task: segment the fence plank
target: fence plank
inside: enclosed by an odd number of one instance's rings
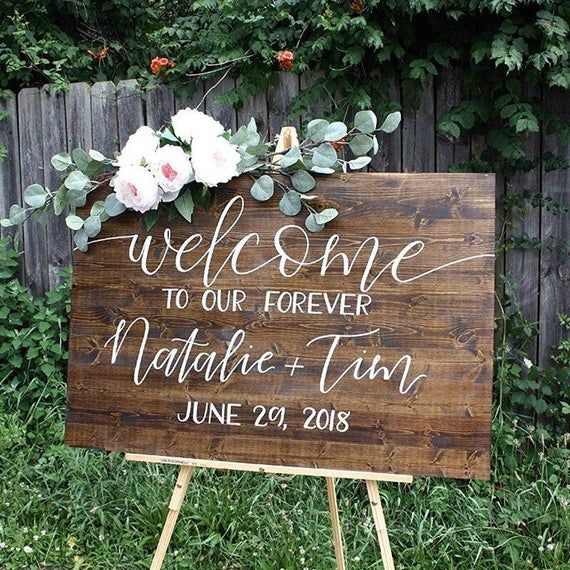
[[[118,132],[117,106],[116,97],[116,85],[112,82],[99,82],[94,84],[91,90],[92,136],[92,147],[111,159],[119,149],[118,143],[119,139]]]
[[[237,127],[247,124],[251,118],[255,119],[258,131],[263,140],[268,140],[269,134],[269,121],[267,95],[265,90],[258,89],[255,94],[246,97],[242,106],[237,109]]]
[[[18,100],[19,151],[21,170],[20,177],[22,190],[33,183],[44,184],[43,155],[43,137],[40,92],[38,88],[26,88],[19,92]],[[47,265],[46,233],[46,227],[31,219],[23,227],[24,244],[26,252],[24,261],[25,271],[25,284],[29,287],[33,294],[41,294],[47,289],[48,281],[48,275],[45,269]],[[18,202],[23,203],[22,197]]]
[[[235,79],[226,76],[222,81],[216,80],[211,80],[206,83],[206,88],[205,111],[221,123],[227,129],[236,130],[236,114],[234,108],[220,104],[217,98],[235,88]]]
[[[510,281],[518,287],[516,292],[525,316],[531,323],[537,323],[539,318],[538,312],[539,302],[538,298],[540,277],[539,272],[540,254],[537,249],[531,248],[525,250],[517,248],[506,252],[505,257],[505,270],[510,276]],[[540,208],[534,208],[529,205],[521,217],[516,210],[512,213],[514,224],[508,235],[518,237],[525,235],[540,238]],[[516,174],[507,184],[506,191],[509,195],[514,194],[521,194],[526,190],[540,193],[541,175],[540,163],[534,168],[530,172]],[[531,133],[523,140],[523,148],[529,158],[540,158],[541,148],[541,138],[540,133]],[[524,100],[539,99],[539,91],[537,87],[530,87],[526,86],[523,95]],[[538,343],[535,339],[528,353],[532,361],[536,362],[537,357]]]
[[[174,96],[172,89],[164,85],[160,85],[147,93],[146,101],[147,119],[147,125],[156,130],[160,128],[169,121],[173,114],[175,109]]]
[[[403,125],[401,124],[394,132],[389,134],[381,133],[377,136],[380,144],[380,150],[378,154],[372,158],[370,165],[370,170],[378,172],[401,172],[402,168],[402,135]],[[398,78],[392,76],[389,80],[389,92],[391,100],[401,105],[401,95]],[[383,117],[379,117],[379,121],[383,121]]]
[[[125,80],[119,82],[117,86],[117,102],[118,124],[119,139],[120,147],[123,147],[130,135],[134,133],[140,126],[144,125],[144,114],[143,105],[140,93],[138,89],[138,82],[135,80]]]
[[[204,102],[203,102],[205,91],[204,81],[198,79],[193,85],[194,90],[191,94],[184,97],[179,97],[175,96],[175,110],[177,111],[188,107],[194,109],[198,108],[204,112],[205,108]]]
[[[566,335],[557,321],[558,312],[570,312],[570,256],[559,248],[567,245],[570,240],[570,226],[568,213],[557,216],[543,208],[542,213],[541,236],[544,245],[552,239],[555,248],[543,247],[541,252],[540,313],[539,361],[543,365],[551,364],[550,356],[552,347],[558,344]],[[543,195],[548,195],[570,209],[570,168],[546,172],[543,167],[542,189]],[[570,121],[570,111],[567,94],[562,90],[557,89],[546,92],[544,98],[545,108],[561,113],[565,122]],[[543,129],[543,151],[570,158],[570,145],[561,143],[554,135],[548,135]]]
[[[16,98],[14,94],[10,93],[4,98],[0,98],[0,114],[6,114],[6,117],[0,121],[0,140],[6,147],[7,154],[4,160],[0,164],[0,218],[8,217],[9,209],[12,204],[19,203],[21,194],[20,187],[20,168],[18,144],[18,120]],[[9,238],[13,239],[17,232],[16,226],[9,228],[0,228],[0,236],[4,238]]]
[[[434,110],[434,94],[433,79],[429,78],[420,93],[420,107],[416,110],[405,104],[402,123],[402,162],[403,172],[433,172],[435,168],[435,142],[434,127],[435,123]]]
[[[465,95],[462,91],[460,85],[460,78],[462,73],[459,68],[444,68],[440,73],[435,82],[436,88],[435,98],[436,104],[436,120],[438,121],[445,113],[465,99]],[[463,139],[451,141],[440,135],[436,135],[436,167],[438,172],[447,172],[450,165],[468,160],[470,151],[468,139]]]
[[[86,150],[90,150],[92,143],[91,116],[91,96],[89,86],[85,83],[76,83],[70,85],[69,91],[65,95],[66,114],[68,149],[72,150],[74,148],[80,147]]]
[[[268,122],[269,136],[271,139],[279,135],[282,126],[292,126],[298,129],[300,126],[299,118],[292,120],[288,118],[291,112],[291,102],[299,93],[299,76],[290,72],[281,72],[278,76],[279,81],[277,85],[271,88],[268,94]]]
[[[40,94],[42,125],[44,134],[50,132],[49,136],[42,137],[43,143],[43,155],[44,183],[52,191],[57,190],[61,184],[61,177],[59,172],[55,170],[51,164],[51,157],[56,154],[67,150],[66,115],[65,99],[62,92],[55,90],[51,85],[46,85],[41,90]],[[60,282],[60,271],[71,264],[71,241],[70,232],[66,225],[64,216],[56,216],[50,212],[46,228],[47,233],[48,284],[51,289]],[[77,109],[71,111],[76,113]]]

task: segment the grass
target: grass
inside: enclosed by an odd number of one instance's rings
[[[0,566],[3,570],[40,568],[59,569],[127,569],[148,568],[164,521],[167,505],[177,472],[177,467],[125,462],[123,455],[67,448],[62,444],[63,422],[50,418],[49,430],[55,434],[30,445],[27,430],[42,431],[42,422],[27,426],[16,414],[4,414],[0,439]],[[561,476],[541,478],[555,467],[546,453],[533,464],[514,468],[510,488],[489,483],[417,478],[412,485],[380,484],[397,568],[412,569],[458,569],[569,568],[570,536],[570,489],[566,464]],[[193,477],[165,563],[164,569],[334,569],[334,559],[325,483],[323,478],[276,476],[199,469]],[[376,569],[383,568],[365,488],[361,481],[338,481],[339,504],[349,569]]]

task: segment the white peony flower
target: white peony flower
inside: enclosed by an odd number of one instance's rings
[[[189,157],[180,146],[167,145],[158,149],[155,153],[150,163],[150,169],[162,190],[164,195],[178,193],[185,184],[194,180],[194,174]],[[169,201],[168,199],[162,201]]]
[[[114,180],[114,188],[117,199],[126,206],[139,212],[143,213],[151,209],[156,209],[160,200],[158,184],[153,175],[145,168],[141,166],[127,166],[120,168]]]
[[[130,136],[117,159],[118,167],[131,166],[139,166],[148,164],[152,158],[159,145],[159,136],[149,127],[145,126],[141,126]]]
[[[175,134],[179,140],[188,144],[196,137],[214,137],[223,133],[224,129],[223,125],[211,117],[195,109],[186,108],[179,111],[171,118],[172,126]]]
[[[201,137],[196,139],[192,145],[191,159],[196,181],[204,184],[209,187],[217,186],[217,184],[227,182],[234,177],[238,176],[237,166],[241,159],[236,146],[230,143],[223,137],[215,136],[217,137]]]

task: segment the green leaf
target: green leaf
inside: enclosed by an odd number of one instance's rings
[[[299,170],[292,175],[291,180],[293,187],[299,192],[304,193],[308,192],[313,189],[316,185],[316,181],[314,177],[308,172],[303,170]]]
[[[96,200],[93,204],[90,210],[90,215],[93,216],[101,216],[105,211],[105,205],[104,201],[100,200]]]
[[[59,171],[65,171],[68,167],[72,165],[73,163],[71,156],[67,153],[61,153],[54,155],[51,159],[51,163],[54,168]]]
[[[68,204],[68,189],[62,185],[58,190],[54,198],[53,203],[54,211],[55,215],[60,215]]]
[[[279,208],[282,213],[288,216],[293,216],[297,215],[300,211],[302,207],[300,195],[295,190],[290,190],[285,193],[281,199],[279,203]]]
[[[143,217],[147,231],[150,231],[157,223],[160,216],[160,212],[157,208],[156,210],[150,210],[144,213]]]
[[[191,224],[192,219],[192,215],[194,210],[194,202],[192,196],[191,190],[187,190],[179,196],[174,202],[174,204],[179,213]]]
[[[322,231],[325,226],[324,224],[321,224],[316,221],[316,216],[312,213],[306,218],[305,223],[306,228],[311,232],[317,232]]]
[[[274,192],[274,182],[272,178],[268,175],[264,175],[255,181],[250,190],[250,192],[253,198],[259,201],[267,201],[273,196]]]
[[[101,228],[101,218],[98,216],[89,216],[85,221],[83,227],[88,237],[92,238],[96,236],[100,232]]]
[[[81,190],[85,189],[88,184],[90,184],[90,179],[86,175],[79,171],[75,170],[69,174],[66,178],[64,182],[65,187],[71,190]]]
[[[247,153],[253,156],[259,156],[263,155],[268,152],[268,151],[270,147],[268,144],[260,144],[258,145],[249,146],[245,149]]]
[[[318,167],[325,168],[331,168],[337,161],[337,154],[335,150],[331,145],[327,143],[323,143],[313,151],[312,159],[313,161],[313,165]]]
[[[48,194],[46,190],[41,185],[37,184],[32,184],[26,188],[23,195],[24,197],[24,202],[33,208],[40,208],[45,205]]]
[[[19,225],[25,221],[25,211],[20,205],[16,204],[10,207],[9,214],[9,219],[12,225]]]
[[[349,146],[353,153],[358,156],[366,155],[373,147],[373,142],[371,137],[366,135],[357,135],[349,142]]]
[[[88,153],[91,159],[98,162],[103,162],[107,160],[107,159],[103,154],[96,150],[92,149],[88,151]]]
[[[104,203],[105,211],[110,217],[114,217],[119,215],[126,210],[126,206],[118,200],[115,193],[110,193],[105,199]]]
[[[325,224],[331,221],[337,217],[339,213],[335,208],[326,208],[321,212],[315,214],[315,219],[316,223],[321,224]]]
[[[362,156],[357,158],[356,158],[348,162],[349,167],[353,170],[355,170],[363,168],[368,165],[371,161],[371,157],[366,156]]]
[[[388,134],[393,132],[399,125],[401,121],[401,113],[397,111],[398,112],[393,112],[388,115],[380,127],[380,130]]]
[[[332,174],[336,171],[332,168],[326,167],[322,167],[313,165],[311,168],[311,172],[312,171],[319,174]]]
[[[329,126],[329,122],[324,119],[314,119],[308,123],[307,128],[307,135],[312,141],[317,143],[323,141],[326,131]]]
[[[168,142],[173,143],[179,143],[179,141],[173,133],[169,128],[165,128],[163,132],[161,134],[161,139],[163,139]],[[91,153],[93,151],[90,151],[90,155]]]
[[[345,124],[341,122],[334,122],[329,124],[324,133],[323,137],[325,141],[337,141],[345,137],[347,133],[347,128]]]
[[[95,178],[101,174],[105,171],[106,167],[105,163],[93,160],[87,166],[85,170],[85,174],[91,179]]]
[[[363,133],[369,134],[373,133],[376,128],[377,124],[377,118],[374,112],[370,110],[364,110],[356,113],[354,120],[354,127],[359,131]]]
[[[66,224],[70,229],[74,230],[78,230],[82,228],[84,224],[84,222],[82,218],[76,215],[71,214],[67,216],[65,220]]]
[[[74,242],[80,251],[85,252],[88,248],[88,237],[85,230],[81,229],[74,234]]]
[[[283,156],[279,163],[282,168],[286,168],[291,166],[297,163],[301,158],[301,154],[298,146],[294,146]]]
[[[85,172],[89,164],[92,160],[86,151],[81,148],[74,148],[71,153],[73,160],[78,168],[81,172]]]
[[[81,207],[85,205],[87,196],[87,190],[83,188],[84,189],[68,189],[66,194],[68,203],[72,207]]]

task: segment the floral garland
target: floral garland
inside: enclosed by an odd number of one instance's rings
[[[143,125],[131,135],[117,157],[110,159],[93,149],[88,152],[80,148],[53,156],[50,164],[62,173],[63,183],[55,193],[40,184],[33,184],[25,190],[23,196],[26,207],[16,204],[10,207],[8,218],[0,220],[0,225],[6,227],[23,224],[30,217],[45,222],[49,211],[59,215],[66,212],[66,224],[74,232],[74,242],[81,251],[87,251],[88,241],[100,232],[102,223],[129,210],[143,214],[148,230],[156,223],[162,210],[169,209],[169,216],[180,214],[190,223],[196,206],[208,210],[212,189],[244,173],[252,178],[251,194],[257,201],[267,201],[273,196],[276,187],[283,193],[278,205],[283,215],[296,216],[304,208],[308,213],[305,224],[311,232],[321,231],[326,224],[338,216],[338,211],[331,207],[318,211],[310,202],[317,197],[308,195],[316,186],[315,176],[360,169],[366,166],[379,149],[376,132],[392,133],[400,124],[400,112],[390,113],[378,129],[376,115],[370,110],[357,112],[350,130],[343,122],[330,122],[324,119],[315,119],[308,123],[304,140],[287,151],[276,152],[276,141],[263,143],[254,119],[232,134],[213,118],[195,109],[186,108],[176,113],[168,125],[157,131]],[[89,192],[106,185],[114,189],[105,198],[94,202],[86,219],[77,215],[77,209],[85,206]],[[348,160],[343,159],[346,146],[356,158]]]

